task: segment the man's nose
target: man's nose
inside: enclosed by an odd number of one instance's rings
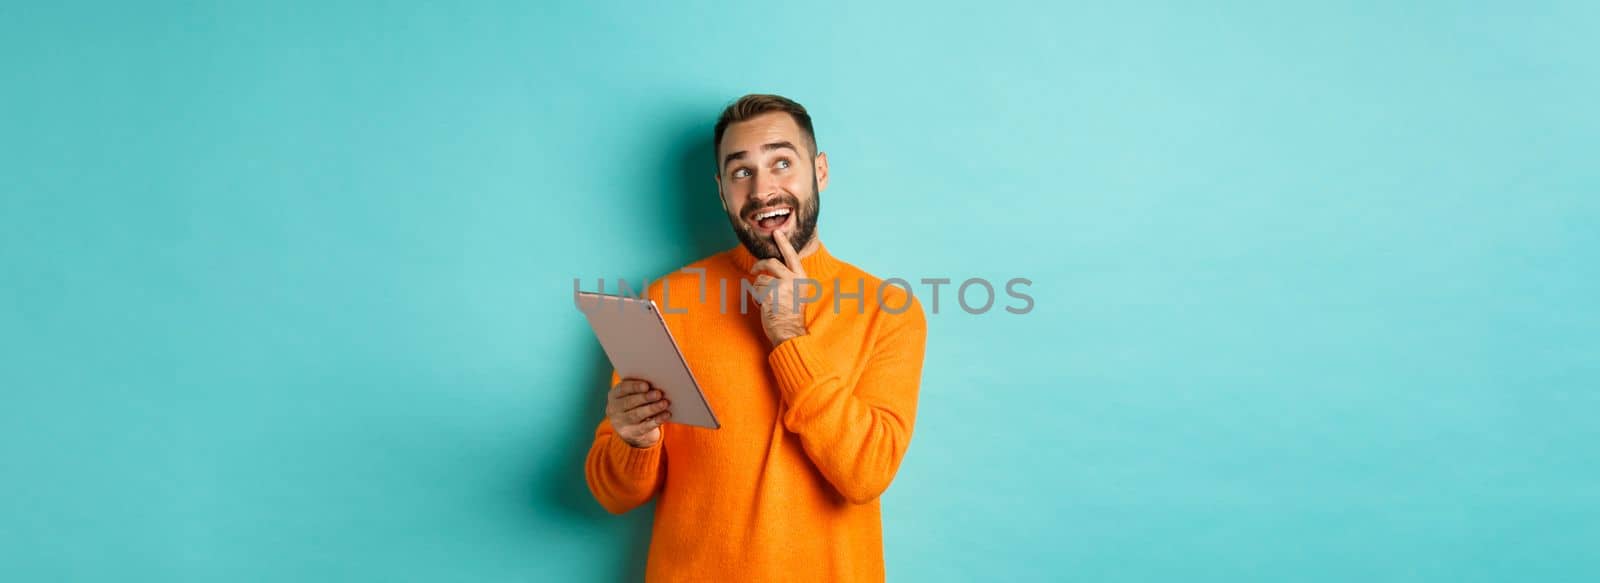
[[[755,190],[753,194],[756,199],[763,202],[767,199],[777,195],[777,186],[778,182],[775,177],[771,172],[763,171],[758,171],[755,176],[754,184]]]

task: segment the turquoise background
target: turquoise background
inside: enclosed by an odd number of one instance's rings
[[[881,276],[1032,278],[1033,313],[966,315],[948,302],[932,317],[916,439],[883,504],[888,573],[897,581],[1596,581],[1600,571],[1600,197],[1600,3],[1443,2],[962,4],[330,3],[15,3],[0,10],[0,578],[9,581],[616,581],[641,575],[649,509],[613,518],[588,496],[581,469],[609,369],[569,296],[573,277],[650,278],[734,243],[712,188],[709,132],[720,107],[743,92],[778,91],[810,106],[833,167],[819,229],[836,254]]]

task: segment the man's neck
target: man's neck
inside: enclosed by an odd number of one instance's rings
[[[801,260],[815,253],[821,246],[820,239],[820,235],[814,233],[810,240],[804,247],[796,251],[797,255]]]

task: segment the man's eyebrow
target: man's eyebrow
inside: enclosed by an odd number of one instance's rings
[[[780,141],[762,145],[762,149],[764,152],[783,148],[787,148],[798,154],[798,151],[793,144],[787,141]]]
[[[770,151],[778,149],[788,148],[798,154],[798,150],[791,142],[785,141],[779,141],[762,145],[762,151]],[[727,154],[722,165],[725,167],[733,161],[742,159],[746,156],[747,152],[743,150]]]

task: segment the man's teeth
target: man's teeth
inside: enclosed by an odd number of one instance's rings
[[[790,214],[790,209],[780,209],[756,215],[756,221],[760,221],[768,218],[786,216]]]

